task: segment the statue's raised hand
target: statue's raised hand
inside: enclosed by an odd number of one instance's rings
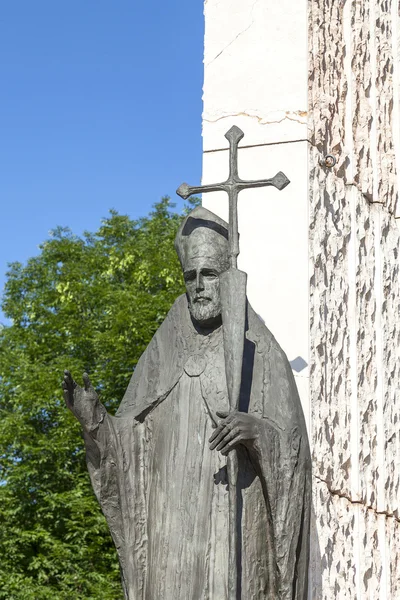
[[[90,432],[96,429],[104,419],[106,412],[104,406],[100,403],[98,395],[92,386],[87,372],[83,374],[84,387],[79,386],[74,380],[70,372],[66,369],[64,372],[64,379],[62,385],[64,393],[64,398],[67,406],[80,422],[84,429]]]

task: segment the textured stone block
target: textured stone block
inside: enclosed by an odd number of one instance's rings
[[[311,343],[310,392],[312,411],[311,425],[315,482],[314,490],[315,516],[313,564],[310,592],[312,598],[366,598],[395,600],[399,594],[399,536],[400,438],[399,421],[400,341],[399,232],[395,218],[398,199],[398,175],[396,169],[396,104],[399,95],[392,76],[396,71],[393,8],[392,2],[313,0],[310,4],[310,158],[310,338]],[[320,156],[333,152],[338,164],[331,170],[319,167]]]

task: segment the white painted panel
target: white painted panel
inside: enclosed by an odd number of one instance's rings
[[[247,144],[307,139],[307,4],[306,0],[237,0],[207,0],[205,7],[206,28],[205,33],[205,67],[203,133],[205,150],[226,147],[223,136],[229,125],[230,117],[234,117],[237,125],[247,132]]]

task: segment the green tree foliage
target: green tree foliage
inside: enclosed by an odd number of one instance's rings
[[[83,442],[79,424],[64,406],[60,385],[64,368],[69,368],[78,380],[86,369],[109,411],[113,413],[121,399],[135,365],[175,299],[184,290],[180,268],[172,243],[182,217],[172,212],[168,198],[163,198],[146,219],[134,221],[113,211],[95,234],[86,233],[82,238],[73,235],[69,229],[57,228],[41,247],[41,253],[24,264],[11,264],[3,302],[3,310],[13,323],[0,329],[0,600],[116,600],[122,597],[117,558],[105,521],[92,491],[85,463]]]

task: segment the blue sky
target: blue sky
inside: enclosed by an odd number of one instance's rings
[[[145,216],[155,201],[165,194],[175,197],[175,188],[184,180],[196,185],[201,180],[201,125],[203,69],[203,0],[148,0],[141,2],[134,0],[14,0],[0,4],[0,205],[1,224],[0,247],[0,289],[4,285],[7,262],[24,261],[38,252],[38,245],[48,237],[48,232],[57,225],[68,226],[76,233],[96,230],[111,207],[132,217]],[[178,209],[183,205],[176,196]]]

